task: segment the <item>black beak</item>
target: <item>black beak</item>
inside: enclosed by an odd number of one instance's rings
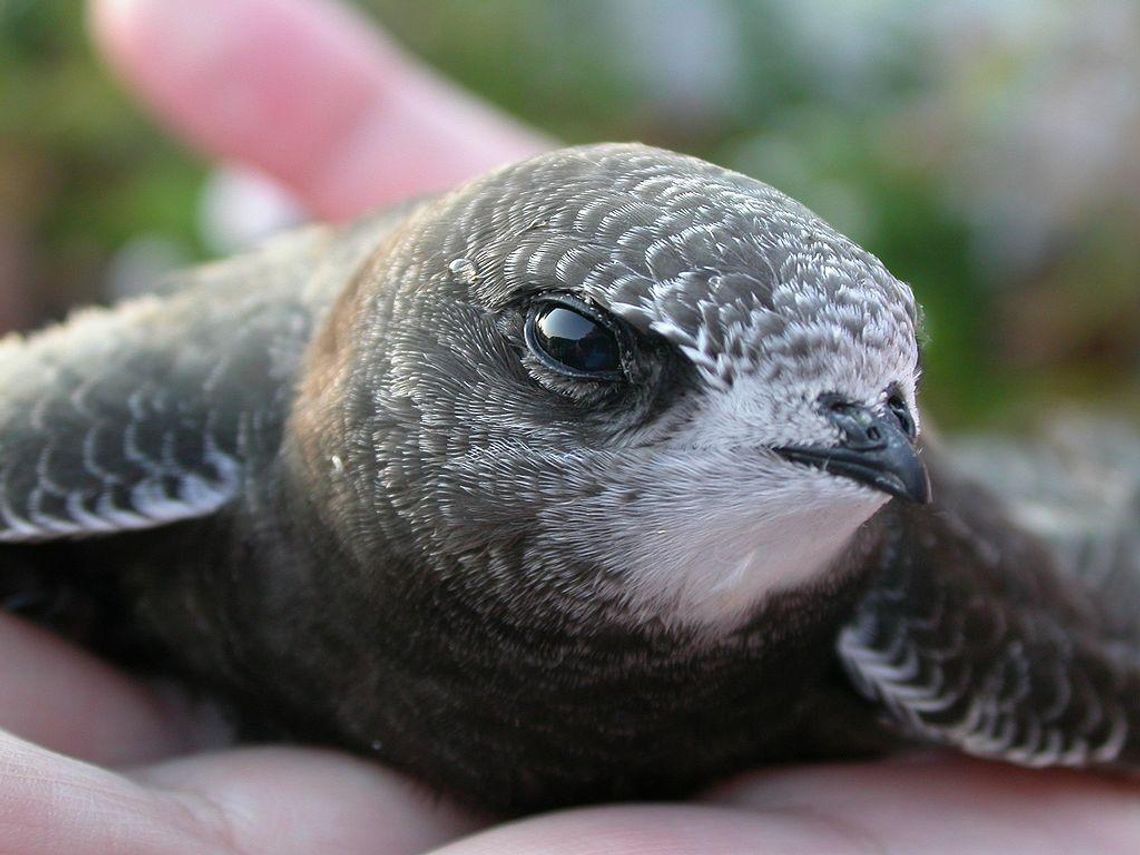
[[[890,495],[919,503],[928,503],[931,497],[929,478],[915,446],[909,426],[914,423],[894,410],[881,415],[861,406],[842,402],[830,401],[825,404],[825,414],[841,431],[843,438],[836,447],[808,447],[792,446],[775,449],[780,455],[791,461],[814,466],[826,472],[844,476],[886,492]]]

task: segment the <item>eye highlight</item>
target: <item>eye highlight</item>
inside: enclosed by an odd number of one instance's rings
[[[614,380],[622,377],[622,345],[616,324],[597,310],[580,301],[568,296],[539,300],[531,306],[525,322],[524,335],[528,349],[547,367],[569,377],[594,380]]]

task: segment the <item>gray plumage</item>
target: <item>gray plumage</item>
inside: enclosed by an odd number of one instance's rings
[[[1028,518],[1015,489],[998,497],[923,452],[935,494],[930,498],[917,444],[918,311],[910,292],[873,257],[792,200],[757,181],[690,158],[636,145],[568,149],[508,167],[445,196],[339,229],[310,229],[243,258],[190,273],[168,295],[89,312],[35,336],[0,341],[0,543],[0,583],[7,603],[138,667],[168,669],[231,700],[248,730],[330,742],[378,757],[464,799],[505,812],[620,797],[674,796],[763,761],[867,754],[916,738],[1022,764],[1134,768],[1140,722],[1136,626],[1119,602],[1136,592],[1136,478],[1122,487],[1132,510],[1110,531],[1080,526],[1057,538]],[[1113,566],[1087,573],[1088,553]]]

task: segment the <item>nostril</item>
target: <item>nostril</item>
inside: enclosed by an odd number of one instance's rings
[[[819,403],[821,411],[840,432],[843,444],[849,449],[870,449],[880,447],[886,440],[883,429],[875,423],[877,418],[867,407],[852,402],[841,396],[829,394],[820,398]]]
[[[824,411],[837,415],[842,415],[851,412],[854,408],[850,402],[841,397],[829,395],[821,398],[820,403]]]

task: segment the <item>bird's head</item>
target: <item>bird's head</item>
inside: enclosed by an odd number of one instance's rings
[[[588,608],[590,598],[618,598],[631,612],[686,624],[728,626],[746,617],[769,592],[797,587],[825,574],[858,528],[892,497],[925,502],[929,485],[917,452],[918,311],[911,292],[876,259],[793,200],[763,183],[695,159],[637,145],[603,145],[557,151],[496,172],[421,209],[384,249],[350,296],[353,354],[338,357],[367,367],[341,372],[355,428],[341,456],[367,472],[374,501],[393,511],[423,554],[485,576],[487,586],[557,591]]]

